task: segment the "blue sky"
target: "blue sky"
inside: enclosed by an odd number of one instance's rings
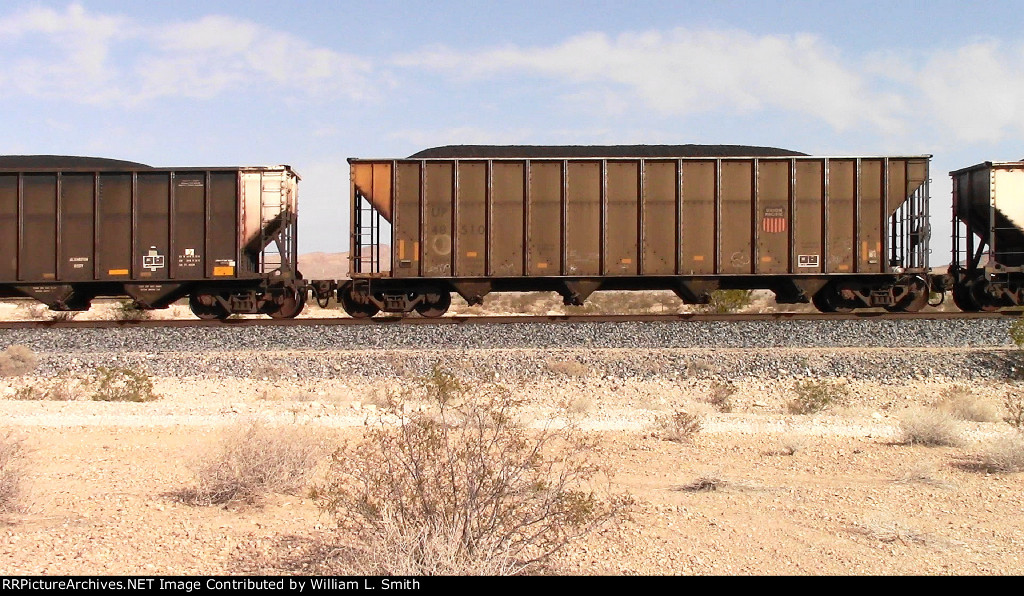
[[[23,2],[6,0],[0,16],[0,152],[96,155],[167,166],[291,164],[302,175],[300,240],[303,252],[347,250],[348,157],[401,157],[430,146],[459,143],[528,144],[711,143],[770,145],[824,155],[932,154],[933,264],[948,262],[949,170],[988,160],[1024,158],[1024,52],[1019,2],[663,2],[626,1],[400,2],[112,2]]]

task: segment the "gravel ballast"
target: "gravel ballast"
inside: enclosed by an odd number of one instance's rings
[[[570,363],[592,375],[625,378],[779,378],[797,376],[843,377],[881,380],[942,377],[953,379],[1014,377],[1021,361],[1008,336],[1011,320],[983,319],[979,320],[590,323],[415,326],[231,327],[7,330],[0,334],[0,346],[25,344],[41,357],[40,374],[76,373],[111,365],[141,366],[153,375],[260,378],[284,375],[300,378],[385,378],[423,373],[436,364],[483,377],[517,378],[565,374],[559,363]]]

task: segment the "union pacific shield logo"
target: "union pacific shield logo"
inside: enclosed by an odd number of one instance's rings
[[[765,208],[762,224],[762,230],[766,233],[782,233],[787,231],[787,221],[784,209],[780,208]]]

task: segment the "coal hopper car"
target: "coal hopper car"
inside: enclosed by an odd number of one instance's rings
[[[992,311],[1000,308],[1024,305],[1024,161],[1010,162],[986,162],[951,172],[953,191],[953,247],[951,264],[946,278],[956,305],[963,311]]]
[[[233,313],[263,313],[276,317],[297,316],[305,302],[305,290],[295,266],[297,248],[296,227],[297,175],[288,167],[154,168],[139,164],[102,159],[53,156],[11,156],[0,159],[0,297],[33,297],[55,310],[86,310],[98,296],[129,296],[143,308],[163,308],[186,296],[194,313],[202,318],[224,318]]]
[[[453,291],[474,305],[493,291],[554,291],[568,304],[580,304],[596,290],[672,290],[686,303],[706,303],[717,289],[769,289],[780,303],[813,302],[822,312],[874,307],[913,312],[927,304],[929,290],[928,241],[928,181],[930,156],[816,157],[772,148],[686,145],[610,147],[442,147],[402,159],[350,159],[351,195],[350,279],[335,288],[317,288],[321,300],[334,290],[347,313],[362,318],[384,311],[439,316],[448,309]]]

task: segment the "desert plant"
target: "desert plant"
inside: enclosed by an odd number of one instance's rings
[[[677,442],[688,442],[701,430],[702,426],[700,417],[685,410],[676,410],[672,415],[658,419],[659,431],[659,436],[666,440]]]
[[[154,391],[153,383],[149,375],[144,371],[126,367],[117,367],[113,368],[99,367],[97,371],[99,377],[96,383],[96,388],[91,400],[98,401],[113,401],[146,402],[158,399]]]
[[[1004,405],[1008,414],[1004,418],[1005,421],[1019,431],[1024,432],[1024,395],[1017,393],[1008,393],[1004,399]]]
[[[130,299],[125,299],[118,302],[114,310],[115,319],[121,321],[142,320],[150,318],[151,314],[149,310],[144,307],[134,300]]]
[[[975,396],[968,387],[960,385],[954,385],[943,390],[940,398],[936,405],[940,409],[948,412],[957,419],[980,422],[992,422],[998,420],[998,414],[995,406],[990,402]]]
[[[906,444],[932,446],[954,446],[960,444],[960,433],[955,419],[947,412],[933,408],[915,408],[906,411],[900,417],[901,441]]]
[[[780,453],[786,455],[794,455],[798,452],[803,450],[807,447],[808,441],[807,436],[789,433],[784,435],[780,436],[779,441]]]
[[[0,376],[19,376],[32,372],[38,365],[38,359],[31,349],[25,346],[18,344],[10,345],[0,353]]]
[[[10,511],[17,510],[22,492],[24,473],[24,448],[22,440],[15,437],[9,431],[0,437],[0,511]]]
[[[849,390],[845,385],[821,380],[807,380],[797,382],[794,387],[795,398],[786,404],[787,412],[791,414],[811,414],[819,412],[835,405],[844,403],[849,395]]]
[[[1011,339],[1017,347],[1024,347],[1024,320],[1019,319],[1010,326],[1009,333]]]
[[[594,486],[601,470],[589,460],[593,446],[571,427],[530,432],[514,420],[520,403],[506,387],[490,383],[467,383],[437,368],[406,395],[398,395],[367,432],[362,441],[334,453],[328,481],[314,492],[323,509],[336,517],[339,527],[355,535],[364,554],[352,562],[360,573],[385,574],[517,574],[536,567],[578,537],[619,516],[628,503],[628,498],[601,499]],[[431,398],[431,411],[404,415],[400,403],[407,395],[425,393]]]
[[[589,376],[593,372],[591,368],[584,364],[575,360],[567,360],[547,359],[545,363],[546,368],[551,372],[557,375],[564,375],[564,376],[581,378]]]
[[[41,382],[23,386],[17,389],[14,396],[15,400],[36,401],[74,401],[80,393],[80,388],[75,387],[75,380],[65,377],[60,377],[55,379],[50,379]]]
[[[318,439],[311,433],[301,428],[289,427],[271,427],[258,422],[251,422],[227,429],[220,442],[218,454],[195,467],[198,487],[183,494],[184,500],[196,505],[227,504],[231,503],[258,504],[270,493],[296,493],[305,486],[313,470],[326,454]]]
[[[706,306],[706,310],[718,314],[723,314],[736,312],[748,306],[752,300],[752,292],[749,290],[717,290],[712,292],[710,301]]]
[[[699,477],[692,482],[679,488],[679,490],[686,492],[712,492],[724,487],[728,483],[717,475],[712,474]]]
[[[980,457],[982,467],[986,470],[997,472],[1019,472],[1024,471],[1024,435],[1017,434],[1015,435],[1001,437],[989,443],[984,449]]]
[[[714,382],[707,397],[707,402],[711,404],[717,411],[724,413],[732,412],[734,407],[732,399],[737,390],[735,386],[728,383]]]

